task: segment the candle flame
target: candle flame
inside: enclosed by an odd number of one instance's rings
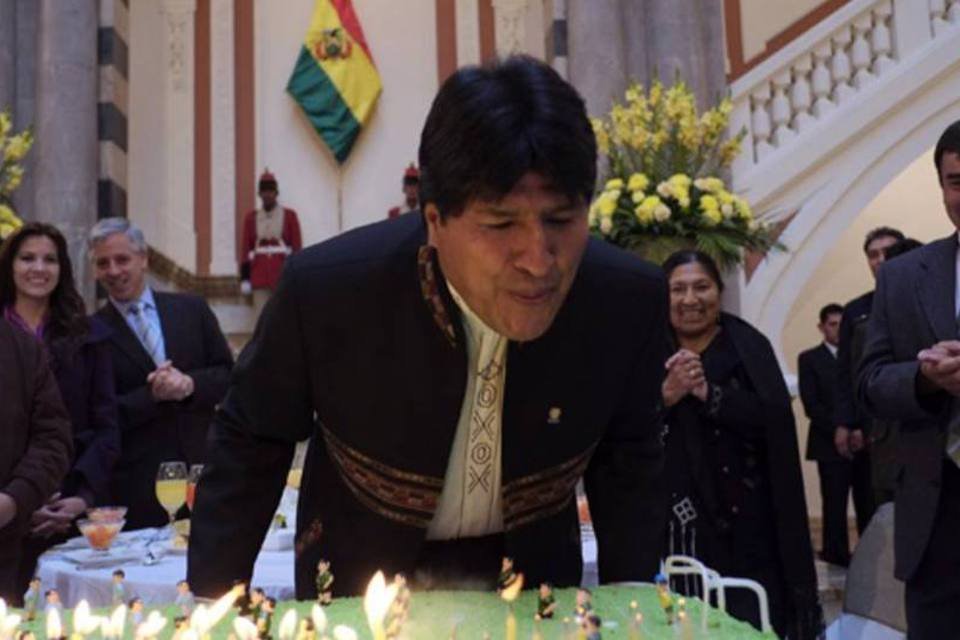
[[[320,605],[315,603],[311,610],[311,618],[313,622],[316,633],[321,634],[325,631],[328,623],[327,617],[323,609]]]
[[[46,629],[47,638],[52,640],[63,636],[63,630],[59,612],[56,607],[50,607],[47,612]]]
[[[189,628],[195,631],[198,635],[202,636],[207,633],[212,626],[206,605],[200,603],[191,615],[189,623]]]
[[[216,601],[210,606],[208,615],[209,619],[209,624],[208,629],[214,627],[231,610],[239,596],[243,594],[243,587],[238,585]]]
[[[366,591],[363,604],[370,628],[374,635],[375,640],[379,640],[384,635],[382,626],[383,620],[396,596],[398,588],[396,583],[387,586],[383,572],[379,570],[371,580]]]
[[[167,619],[161,615],[158,611],[155,610],[150,612],[146,619],[136,630],[135,637],[142,640],[156,637],[167,623]]]
[[[233,622],[233,627],[239,640],[255,640],[258,636],[258,630],[256,625],[249,619],[242,617],[236,617]]]
[[[123,633],[127,611],[127,605],[119,605],[112,613],[109,618],[102,618],[101,623],[102,633],[107,638],[119,638]]]
[[[7,614],[7,606],[5,600],[2,598],[0,598],[0,620],[5,619]]]
[[[14,637],[14,634],[21,622],[22,618],[20,615],[4,615],[0,620],[0,638],[6,639]]]
[[[74,633],[83,636],[91,634],[100,626],[100,618],[92,615],[88,603],[85,599],[80,601],[74,609],[73,618],[73,627]]]
[[[515,601],[523,587],[524,577],[523,573],[516,573],[516,579],[500,592],[500,595],[503,600],[509,603]]]
[[[298,616],[295,609],[289,609],[283,616],[280,623],[278,634],[280,640],[292,640],[294,637],[296,632],[298,621]]]
[[[350,627],[343,625],[337,625],[333,630],[333,636],[334,640],[358,640],[358,636],[355,630]]]

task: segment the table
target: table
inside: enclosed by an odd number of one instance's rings
[[[145,606],[167,605],[176,599],[176,582],[186,578],[186,555],[183,551],[176,553],[163,553],[166,545],[159,541],[165,540],[164,530],[150,529],[121,532],[114,544],[120,563],[106,563],[96,568],[85,568],[67,559],[68,554],[75,557],[87,544],[81,536],[45,553],[38,561],[37,575],[41,578],[43,589],[57,589],[65,607],[72,608],[82,599],[86,599],[91,607],[110,607],[112,603],[112,572],[118,568],[124,570],[127,598],[140,597]],[[253,585],[262,588],[266,595],[282,600],[294,599],[294,551],[289,549],[284,551],[261,550],[254,567]],[[154,564],[144,564],[149,549],[163,556]],[[128,557],[128,562],[121,562],[124,555]]]

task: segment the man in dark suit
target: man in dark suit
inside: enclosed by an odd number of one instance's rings
[[[204,300],[192,295],[155,292],[146,284],[147,248],[142,232],[124,218],[107,218],[97,223],[89,234],[89,248],[96,276],[110,299],[96,315],[113,329],[111,344],[121,431],[121,456],[114,471],[113,492],[117,503],[127,506],[127,529],[164,525],[170,519],[155,498],[155,480],[160,461],[183,461],[190,465],[206,461],[206,439],[214,408],[225,394],[232,365],[232,354],[213,314]]]
[[[834,445],[834,417],[837,388],[837,346],[843,306],[834,303],[824,306],[820,311],[818,329],[823,335],[823,343],[800,354],[798,360],[798,372],[800,396],[810,422],[805,459],[817,462],[822,504],[822,558],[829,563],[844,566],[849,565],[849,544],[847,528],[847,506],[851,483],[851,462],[837,451]]]
[[[895,499],[895,545],[897,577],[905,581],[908,631],[911,640],[951,637],[960,626],[960,460],[960,344],[958,340],[958,246],[956,233],[887,262],[880,270],[858,381],[858,395],[869,415],[901,422],[898,461],[901,465]],[[955,227],[960,228],[960,120],[946,129],[935,148],[934,157],[948,217]]]
[[[211,456],[196,500],[187,570],[192,587],[205,596],[224,592],[235,579],[247,580],[282,490],[296,441],[312,436],[303,474],[297,525],[296,585],[298,598],[314,598],[318,559],[330,559],[334,596],[361,594],[375,571],[404,572],[419,588],[495,587],[503,556],[510,556],[530,584],[579,585],[582,571],[575,487],[583,476],[599,547],[600,581],[648,580],[657,570],[666,512],[660,479],[663,451],[657,408],[667,351],[666,285],[661,270],[607,244],[589,239],[587,209],[596,179],[596,143],[581,97],[546,64],[520,56],[482,68],[464,67],[444,83],[428,115],[420,142],[422,216],[409,214],[347,233],[295,255],[238,363],[227,398],[214,421]]]
[[[841,321],[837,359],[838,368],[837,373],[838,380],[834,440],[836,449],[841,456],[852,461],[852,485],[858,532],[862,534],[873,514],[875,506],[869,445],[873,423],[858,403],[855,391],[857,364],[861,358],[866,329],[874,294],[872,290],[846,303]],[[878,270],[885,261],[885,250],[905,238],[899,230],[888,227],[879,227],[868,232],[863,244],[863,250],[873,277],[877,277]]]

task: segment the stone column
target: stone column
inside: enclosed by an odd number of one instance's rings
[[[16,0],[0,0],[0,111],[9,109],[13,110],[15,106],[16,92]]]
[[[16,97],[14,107],[14,126],[18,131],[34,125],[36,102],[36,51],[38,42],[37,29],[39,6],[36,0],[13,0],[16,4],[16,20],[15,67]],[[23,159],[24,176],[20,186],[13,194],[13,204],[19,215],[26,220],[34,219],[34,160],[37,152],[32,151]]]
[[[92,279],[85,253],[85,235],[96,219],[97,183],[97,0],[39,0],[38,18],[36,140],[34,148],[34,218],[57,225],[67,238],[79,288],[89,304],[93,299]]]
[[[568,0],[567,16],[570,80],[585,97],[590,115],[607,112],[614,97],[620,98],[631,80],[648,83],[656,72],[666,84],[672,83],[677,70],[696,94],[702,107],[712,103],[725,89],[722,0]]]

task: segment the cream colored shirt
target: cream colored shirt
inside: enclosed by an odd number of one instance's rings
[[[481,536],[501,532],[503,528],[501,489],[501,427],[508,339],[486,325],[467,305],[460,295],[448,284],[452,297],[462,312],[467,343],[468,373],[465,394],[438,507],[427,531],[427,539],[442,540]]]

